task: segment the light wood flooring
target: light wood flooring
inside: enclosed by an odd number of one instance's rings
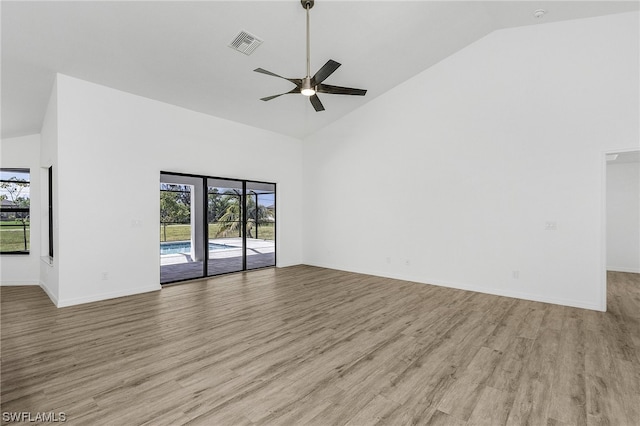
[[[434,425],[640,425],[640,279],[638,274],[609,273],[608,313],[597,312],[304,266],[220,276],[206,281],[168,287],[161,291],[57,310],[38,287],[1,287],[1,393],[2,411],[64,412],[70,425],[168,425],[191,424],[216,425],[373,425],[429,424]]]

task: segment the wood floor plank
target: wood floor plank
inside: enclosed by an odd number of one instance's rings
[[[526,364],[526,360],[533,344],[533,340],[514,336],[510,341],[509,345],[505,349],[493,372],[487,381],[487,385],[493,388],[511,393],[515,393],[520,385]]]
[[[501,425],[505,424],[512,406],[515,396],[513,392],[509,392],[496,389],[489,386],[485,386],[482,391],[479,397],[476,405],[468,420],[467,424],[480,426],[485,425]]]
[[[548,390],[546,386],[538,380],[527,380],[522,382],[518,390],[508,417],[506,424],[510,426],[531,425],[545,424],[548,417]]]
[[[501,352],[491,348],[481,347],[476,354],[467,368],[463,371],[456,372],[457,377],[454,384],[452,385],[443,397],[437,407],[438,410],[445,413],[462,420],[467,421],[476,407],[481,395],[485,389],[487,381],[492,375],[502,356]]]
[[[436,424],[457,425],[640,425],[640,274],[608,273],[608,312],[604,313],[307,266],[296,267],[267,269],[167,287],[161,291],[66,308],[56,309],[39,287],[0,287],[0,404],[3,412],[65,412],[68,425],[144,425],[374,425]]]
[[[550,412],[549,417],[570,424],[587,424],[585,371],[585,331],[582,319],[569,318],[564,322],[564,326],[561,331],[561,339],[556,367],[553,375]]]
[[[438,410],[437,409],[426,424],[430,426],[463,426],[467,424],[467,422],[463,421],[451,416],[450,415]]]

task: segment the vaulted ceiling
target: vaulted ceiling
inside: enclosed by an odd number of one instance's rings
[[[301,78],[305,73],[305,12],[299,1],[161,1],[119,2],[105,1],[44,2],[2,1],[2,137],[39,133],[54,79],[57,72],[167,103],[267,130],[301,138],[336,120],[489,33],[502,28],[525,25],[542,25],[556,21],[638,10],[638,1],[552,1],[548,2],[524,1],[345,1],[317,0],[311,12],[311,74],[331,58],[343,65],[326,80],[327,84],[368,89],[367,96],[320,95],[327,111],[317,112],[302,95],[286,95],[264,103],[259,98],[288,91],[293,87],[289,82],[252,71],[260,67],[286,77]],[[265,40],[249,57],[227,47],[241,29]],[[533,17],[536,9],[544,9],[548,12],[541,18]]]

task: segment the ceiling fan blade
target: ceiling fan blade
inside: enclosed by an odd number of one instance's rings
[[[313,95],[309,97],[311,103],[316,111],[316,112],[323,111],[326,109],[324,107],[317,95]]]
[[[258,68],[254,70],[254,71],[272,76],[281,78],[286,79],[286,78],[269,71],[265,70],[261,68]]]
[[[300,86],[302,83],[302,79],[293,79],[284,77],[263,69],[262,68],[258,68],[253,71],[257,72],[276,77],[281,78],[287,80],[291,82],[297,86]]]
[[[313,77],[311,81],[312,86],[319,84],[331,75],[337,68],[341,66],[341,64],[333,60],[329,60]]]
[[[300,89],[297,87],[291,90],[291,91],[279,94],[266,97],[259,99],[263,101],[268,101],[283,95],[295,93],[300,93]]]
[[[345,87],[335,86],[322,84],[320,84],[316,87],[316,91],[319,93],[337,94],[346,95],[353,95],[364,96],[368,90],[362,89],[351,88]]]

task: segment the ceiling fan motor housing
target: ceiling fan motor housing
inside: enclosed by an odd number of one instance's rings
[[[310,96],[314,95],[316,91],[316,86],[312,86],[312,82],[310,77],[306,77],[302,79],[301,88],[301,93],[306,96]]]

